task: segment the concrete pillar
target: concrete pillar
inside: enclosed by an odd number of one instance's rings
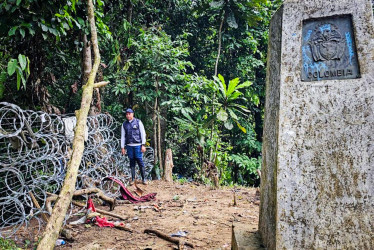
[[[374,249],[374,84],[374,41],[373,10],[370,0],[286,0],[282,7],[278,10],[272,19],[270,29],[263,146],[263,160],[261,186],[260,231],[264,245],[270,249]]]

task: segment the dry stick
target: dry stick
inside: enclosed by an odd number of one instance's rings
[[[38,202],[35,197],[31,191],[28,192],[35,206],[39,209],[41,208]],[[48,218],[46,214],[42,213],[42,216],[45,222],[48,222]]]
[[[174,238],[171,237],[165,234],[153,229],[146,229],[145,228],[144,233],[150,234],[154,234],[159,237],[170,242],[177,244],[179,246],[183,241],[184,245],[186,245],[192,248],[194,248],[194,245],[192,243],[186,242],[185,241]]]
[[[108,212],[107,211],[96,208],[96,211],[99,213],[111,216],[117,218],[121,219],[122,220],[127,220],[128,218],[123,217],[114,213]],[[58,197],[58,196],[54,194],[47,198],[46,203],[47,210],[48,212],[52,211],[51,204],[51,202],[56,201]],[[73,204],[80,207],[86,207],[86,205],[75,201],[72,201]]]
[[[236,195],[235,191],[233,191],[234,201],[233,206],[237,206]]]

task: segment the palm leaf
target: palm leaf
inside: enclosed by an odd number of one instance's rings
[[[231,101],[232,101],[238,98],[242,93],[238,91],[235,91],[234,93],[229,96],[228,100]]]
[[[232,104],[229,106],[235,107],[244,111],[244,112],[248,112],[249,114],[250,110],[248,110],[245,106],[237,104]]]
[[[247,81],[237,86],[236,90],[247,87],[251,86],[253,83],[249,81]]]
[[[239,83],[239,78],[235,78],[235,79],[229,81],[229,84],[228,89],[226,94],[228,98],[229,97],[230,97],[231,94],[236,90],[238,89],[236,88]]]

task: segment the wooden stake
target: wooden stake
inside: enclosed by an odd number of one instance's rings
[[[35,206],[39,209],[41,208],[38,202],[35,197],[31,191],[28,192]],[[48,216],[46,214],[42,213],[42,216],[45,222],[48,222]]]

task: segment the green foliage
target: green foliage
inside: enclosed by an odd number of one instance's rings
[[[178,182],[181,186],[182,185],[186,183],[188,183],[188,179],[185,177],[178,178],[178,174],[173,174],[172,177],[174,182]]]
[[[249,87],[253,84],[251,82],[247,81],[239,85],[239,78],[231,79],[226,87],[224,77],[218,73],[218,77],[214,77],[215,81],[214,82],[219,91],[216,105],[216,108],[220,110],[217,113],[217,119],[223,122],[226,129],[231,130],[233,127],[233,122],[235,122],[240,129],[246,134],[246,130],[238,121],[238,115],[246,116],[250,112],[247,107],[238,103],[238,100],[240,99],[245,102],[249,102],[245,97],[239,98],[243,94],[239,89]]]
[[[10,239],[0,238],[0,249],[7,250],[16,250],[21,249],[17,247],[14,241]]]
[[[252,0],[202,1],[185,0],[181,1],[124,1],[96,0],[95,5],[95,15],[98,31],[102,63],[97,81],[110,80],[110,85],[100,90],[102,107],[119,121],[124,119],[123,109],[131,105],[136,111],[136,116],[144,122],[148,137],[153,138],[153,124],[152,115],[156,113],[162,121],[163,139],[163,148],[169,147],[173,150],[174,170],[186,177],[194,176],[208,183],[202,172],[202,160],[209,158],[209,151],[213,153],[213,159],[219,171],[221,183],[228,185],[242,180],[249,186],[257,173],[252,170],[260,166],[262,122],[264,102],[265,69],[268,37],[268,27],[271,15],[283,1]],[[84,1],[70,0],[56,1],[10,0],[0,2],[0,52],[0,97],[2,101],[14,102],[25,108],[45,108],[52,104],[65,113],[73,112],[79,107],[82,82],[81,57],[84,46],[82,38],[85,33],[89,37],[89,29]],[[221,46],[218,68],[219,76],[213,77],[218,48],[218,32],[223,19]],[[160,107],[157,112],[153,111],[156,100]],[[72,85],[78,88],[77,92],[72,92]]]
[[[257,158],[250,158],[246,155],[242,154],[233,154],[231,155],[230,156],[230,160],[231,160],[236,164],[238,165],[240,169],[250,174],[254,174],[258,178],[257,170],[261,168],[261,157]]]
[[[24,89],[25,91],[26,87],[26,81],[30,74],[29,64],[29,60],[25,55],[19,54],[18,56],[18,60],[14,58],[11,58],[8,60],[8,56],[7,56],[2,53],[1,52],[0,65],[0,99],[2,99],[4,95],[5,88],[5,84],[9,77],[9,80],[11,80],[15,77],[11,78],[15,73],[16,77],[16,84],[17,90],[20,90],[21,85],[21,81]],[[8,61],[6,64],[6,59]]]

